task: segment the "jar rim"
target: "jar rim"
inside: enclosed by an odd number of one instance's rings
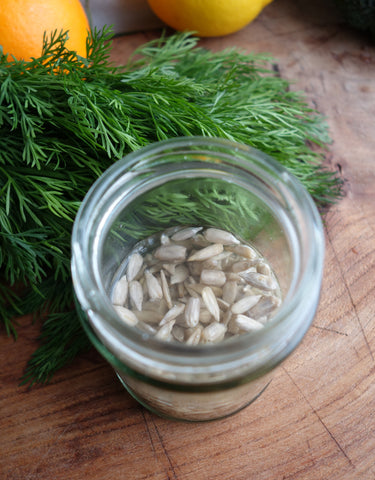
[[[224,139],[201,137],[180,137],[154,143],[129,154],[114,164],[93,184],[82,203],[73,226],[72,239],[72,276],[76,295],[84,311],[90,312],[92,325],[96,322],[101,323],[101,317],[105,317],[109,327],[108,331],[111,341],[115,341],[114,335],[119,335],[129,354],[135,355],[134,361],[150,365],[169,366],[173,370],[205,372],[209,369],[217,372],[224,367],[229,370],[240,359],[248,363],[249,356],[257,355],[260,365],[266,362],[277,363],[290,353],[300,341],[310,325],[316,309],[316,302],[310,305],[313,299],[304,298],[309,291],[318,290],[315,294],[318,298],[323,271],[324,247],[324,235],[320,215],[310,195],[300,182],[273,158],[250,146]],[[145,334],[120,322],[114,310],[110,308],[110,302],[108,296],[97,288],[96,278],[89,263],[87,245],[82,240],[87,232],[90,217],[93,211],[101,208],[112,194],[116,195],[115,187],[111,187],[120,176],[127,175],[131,178],[135,174],[132,169],[141,166],[166,151],[173,151],[183,147],[190,148],[199,147],[208,154],[213,155],[218,149],[231,155],[235,154],[246,159],[252,159],[251,167],[276,191],[288,199],[296,211],[287,213],[297,215],[299,220],[308,231],[303,248],[308,251],[306,268],[298,273],[293,286],[270,322],[259,332],[241,335],[233,339],[211,345],[201,345],[191,346],[183,344],[165,342],[151,337],[146,339]],[[270,331],[277,332],[280,337],[276,345],[270,350],[267,346],[267,337]],[[311,310],[310,319],[304,325],[297,317],[303,313],[307,304]],[[250,163],[246,164],[244,159],[241,168],[250,168]],[[157,354],[157,362],[153,355]],[[289,335],[285,332],[290,329]]]

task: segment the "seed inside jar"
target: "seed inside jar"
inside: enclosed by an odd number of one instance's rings
[[[237,238],[230,232],[214,228],[194,227],[177,228],[163,232],[137,244],[127,258],[125,270],[118,275],[112,289],[111,300],[120,320],[162,340],[183,343],[190,345],[217,343],[238,335],[261,330],[270,319],[281,304],[281,292],[276,276],[270,264],[255,248]]]

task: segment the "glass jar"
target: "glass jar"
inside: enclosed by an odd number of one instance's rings
[[[255,400],[267,386],[277,365],[295,349],[311,324],[318,305],[323,270],[324,236],[320,216],[310,196],[303,186],[278,163],[268,156],[250,147],[226,140],[194,137],[187,137],[158,142],[130,154],[110,167],[96,182],[85,197],[75,221],[72,238],[72,274],[80,319],[94,346],[113,367],[124,386],[141,404],[160,415],[175,419],[194,421],[218,419],[237,412]],[[121,322],[110,301],[110,293],[114,282],[124,267],[128,254],[137,242],[165,229],[182,225],[209,226],[227,230],[256,248],[272,266],[281,287],[283,301],[276,313],[263,329],[215,344],[192,346],[159,340],[147,333]]]

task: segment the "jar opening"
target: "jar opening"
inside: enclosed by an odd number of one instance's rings
[[[265,364],[273,365],[281,360],[296,346],[311,323],[318,301],[322,272],[324,243],[320,217],[309,195],[295,178],[269,157],[249,147],[215,139],[191,138],[161,142],[134,153],[118,162],[101,177],[92,188],[82,205],[74,226],[72,243],[73,255],[72,263],[73,279],[79,303],[87,315],[90,326],[107,350],[135,369],[151,369],[156,377],[161,369],[175,375],[177,370],[187,375],[209,372],[213,377],[237,367],[238,371],[264,368]],[[120,322],[111,304],[110,293],[114,281],[119,278],[130,253],[136,243],[164,230],[184,225],[214,227],[229,231],[254,246],[270,263],[275,271],[283,293],[283,303],[275,315],[261,332],[242,335],[232,340],[212,345],[190,346],[163,342]]]

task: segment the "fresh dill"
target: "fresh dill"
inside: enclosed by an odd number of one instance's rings
[[[106,168],[129,152],[156,141],[178,136],[200,135],[225,138],[245,143],[273,156],[303,183],[320,208],[333,202],[341,196],[341,182],[338,176],[324,168],[322,151],[329,141],[326,122],[319,113],[309,107],[302,93],[291,91],[288,81],[277,76],[272,68],[273,59],[267,55],[245,54],[235,48],[214,53],[197,46],[198,39],[188,34],[164,36],[141,47],[127,65],[119,67],[110,62],[112,32],[109,28],[93,31],[87,45],[87,58],[82,58],[65,48],[67,33],[56,33],[45,39],[42,56],[27,62],[8,58],[0,51],[0,311],[5,333],[17,336],[16,317],[33,312],[43,320],[41,344],[28,363],[24,379],[28,383],[48,381],[57,369],[73,359],[80,350],[89,345],[74,310],[70,266],[70,238],[73,221],[82,200],[91,185]],[[225,214],[228,205],[215,203],[216,191],[208,188],[204,193],[206,199]],[[179,207],[177,202],[169,206],[174,214]]]

